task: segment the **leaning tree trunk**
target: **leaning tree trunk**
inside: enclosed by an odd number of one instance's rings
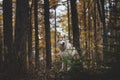
[[[72,19],[72,23],[73,37],[73,47],[74,45],[77,50],[79,54],[80,55],[81,55],[80,52],[80,40],[79,39],[80,35],[78,23],[78,15],[76,5],[76,0],[70,0],[71,8],[71,13]]]
[[[28,0],[17,0],[16,3],[16,20],[15,35],[15,44],[14,49],[15,47],[15,52],[16,56],[15,54],[16,60],[15,59],[16,63],[16,73],[23,75],[25,74],[23,73],[26,73],[27,66],[26,61],[26,38],[27,34],[26,36],[27,29],[29,25],[28,22],[29,24],[29,9]]]

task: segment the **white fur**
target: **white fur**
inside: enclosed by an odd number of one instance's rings
[[[61,39],[60,37],[60,40],[59,38],[57,43],[59,50],[60,48],[60,54],[59,52],[61,59],[63,59],[68,56],[74,57],[77,53],[78,55],[76,48],[75,50],[75,46],[74,48],[71,43],[70,44],[69,40]],[[63,70],[65,66],[64,62],[62,62],[62,65],[61,70]]]

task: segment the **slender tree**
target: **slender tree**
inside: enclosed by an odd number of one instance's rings
[[[105,13],[105,8],[104,7],[105,3],[104,5],[105,1],[103,0],[99,1],[101,2],[101,6],[102,18],[103,30],[103,36],[104,34],[103,38],[103,42],[104,46],[103,44],[103,50],[107,50],[107,33],[106,26]]]
[[[96,22],[96,17],[97,19],[96,12],[96,0],[94,0],[94,13],[93,17],[94,25],[94,43],[95,47],[94,52],[94,56],[95,60],[96,58],[97,54],[96,56],[97,52],[97,35]]]
[[[2,41],[2,32],[0,27],[0,70],[2,70],[3,62],[3,53],[2,46],[3,48]]]
[[[57,8],[56,4],[54,7],[55,13],[55,36],[54,34],[55,42],[55,54],[56,52],[56,46],[57,48],[56,41],[57,43],[56,39],[57,31],[56,20],[56,15],[57,17],[56,12],[56,6]]]
[[[86,10],[86,2],[84,0],[83,6],[84,12],[83,10],[84,19],[83,17],[84,25],[85,37],[85,44],[86,54],[86,56],[88,51],[87,50],[88,45],[87,38],[87,26],[86,21],[87,23],[86,18],[86,13],[87,15]]]
[[[70,7],[69,0],[67,0],[67,12],[68,24],[68,38],[71,43],[71,37],[70,32],[71,34],[70,27]]]
[[[28,54],[29,64],[29,68],[32,68],[31,64],[32,66],[32,14],[33,2],[31,2],[31,4],[29,6],[29,21],[28,34]],[[34,0],[32,0],[32,1],[33,1]]]
[[[50,39],[51,41],[50,36],[51,36],[50,33],[50,28],[49,15],[50,14],[49,11],[49,0],[44,0],[44,17],[45,31],[46,45],[46,68],[49,69],[51,68],[51,44]]]
[[[71,13],[72,19],[72,23],[73,37],[73,46],[75,46],[75,47],[80,55],[81,55],[80,52],[80,40],[79,39],[80,35],[78,23],[78,15],[76,5],[76,0],[70,0],[71,8]]]
[[[34,22],[35,26],[34,24],[35,28],[35,59],[36,67],[38,65],[39,59],[39,44],[38,31],[38,3],[37,5],[38,1],[39,0],[34,0]]]
[[[91,33],[90,35],[91,29],[91,12],[90,11],[91,7],[89,7],[90,6],[90,2],[92,1],[88,1],[88,51],[88,55],[87,55],[90,59],[90,53],[91,55],[90,50],[91,52],[91,46],[90,48],[91,40],[90,42],[91,38]]]

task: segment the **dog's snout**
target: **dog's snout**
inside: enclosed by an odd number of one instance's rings
[[[65,44],[65,42],[62,42],[62,44]]]
[[[66,42],[61,42],[61,45],[64,45],[65,43]]]
[[[64,45],[66,43],[64,42],[61,44]]]

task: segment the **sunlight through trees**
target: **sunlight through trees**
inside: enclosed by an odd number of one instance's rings
[[[119,70],[120,64],[120,58],[119,60],[120,54],[120,0],[0,0],[0,80],[120,80]],[[77,54],[74,54],[76,50]],[[64,58],[60,55],[64,55]],[[71,55],[65,55],[69,53]],[[75,56],[71,56],[72,53]],[[60,68],[63,67],[63,70]]]

